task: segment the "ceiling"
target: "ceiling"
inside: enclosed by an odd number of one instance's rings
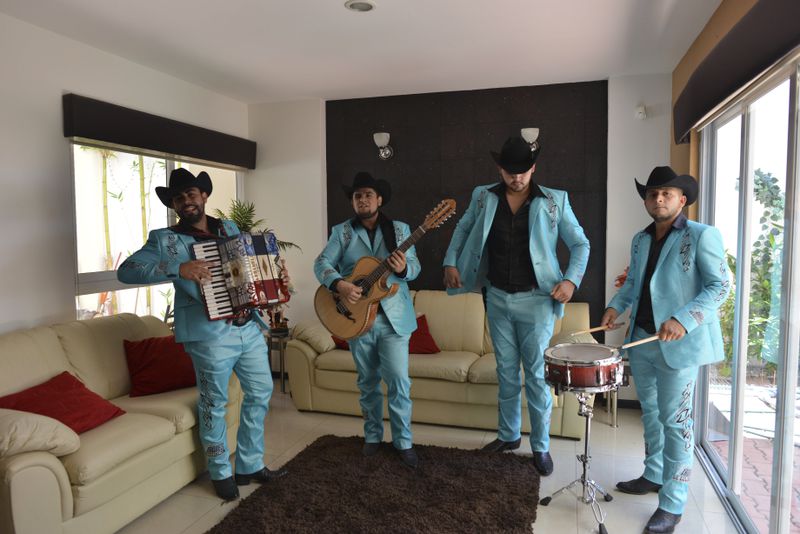
[[[345,10],[343,0],[69,0],[0,0],[0,12],[247,103],[318,98],[327,100],[348,98],[530,85],[603,79],[613,76],[671,72],[717,8],[721,0],[376,0],[377,8],[367,14]]]

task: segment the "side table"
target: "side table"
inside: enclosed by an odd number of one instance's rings
[[[292,337],[290,332],[275,334],[269,332],[266,336],[271,355],[273,350],[278,350],[279,364],[280,387],[281,393],[285,393],[285,357],[287,342],[292,339]]]

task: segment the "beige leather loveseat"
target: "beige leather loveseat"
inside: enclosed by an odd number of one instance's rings
[[[0,336],[0,397],[41,383],[64,371],[68,371],[81,380],[89,389],[122,408],[126,413],[79,435],[79,448],[74,452],[56,457],[66,444],[52,443],[59,435],[50,435],[42,440],[42,449],[0,456],[0,531],[4,534],[93,534],[114,532],[206,471],[206,460],[198,439],[196,409],[197,391],[195,387],[142,397],[129,398],[130,382],[122,339],[137,340],[171,334],[170,330],[156,318],[122,314],[114,316],[17,331]],[[238,381],[233,377],[228,410],[228,445],[234,451],[242,396]],[[34,427],[45,433],[53,429],[42,421],[56,423],[52,419],[21,413],[22,419],[0,430],[1,439],[14,440],[13,433]],[[0,427],[8,420],[0,417]]]
[[[497,429],[497,380],[494,354],[486,323],[482,297],[476,293],[448,297],[444,291],[423,290],[411,293],[417,315],[425,313],[431,334],[441,351],[437,354],[410,354],[409,373],[412,379],[411,394],[413,405],[412,421],[418,422],[487,429]],[[293,400],[299,410],[361,415],[355,365],[350,352],[336,349],[330,335],[319,322],[297,325],[286,349],[286,366]],[[578,404],[573,394],[554,395],[550,435],[581,439],[584,432],[584,419],[578,416]],[[589,309],[587,303],[567,303],[564,317],[556,323],[552,344],[568,340],[569,333],[589,328]],[[523,432],[529,432],[529,422],[523,389]]]

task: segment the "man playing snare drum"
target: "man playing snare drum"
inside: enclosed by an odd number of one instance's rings
[[[631,307],[631,323],[625,343],[659,334],[659,341],[637,346],[628,350],[630,364],[642,410],[645,445],[644,474],[638,478],[616,484],[620,491],[637,495],[659,492],[659,506],[647,523],[646,533],[672,533],[683,513],[693,461],[693,444],[692,402],[699,366],[723,360],[723,344],[717,310],[726,299],[730,289],[729,276],[720,233],[716,228],[687,220],[680,210],[696,201],[698,189],[695,179],[687,175],[678,176],[670,167],[657,167],[651,172],[646,185],[636,184],[646,210],[654,222],[633,237],[630,262],[626,280],[604,313],[601,324],[612,328],[619,314]]]

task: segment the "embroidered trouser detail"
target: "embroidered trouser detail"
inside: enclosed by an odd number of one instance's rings
[[[384,398],[380,383],[382,378],[387,386],[388,406],[393,446],[398,449],[406,449],[412,447],[411,418],[412,403],[410,397],[411,382],[408,372],[408,344],[410,335],[398,335],[384,315],[379,312],[371,329],[360,337],[349,340],[350,346],[358,373],[357,384],[360,391],[360,404],[364,420],[364,431],[365,441],[375,443],[383,441],[383,402]]]
[[[220,339],[201,342],[188,342],[184,345],[193,362],[200,392],[198,402],[200,440],[205,449],[211,478],[216,481],[233,475],[227,441],[226,409],[228,401],[228,389],[231,373],[236,373],[244,393],[237,436],[236,455],[236,472],[247,474],[253,473],[263,468],[264,444],[264,423],[273,387],[268,360],[268,351],[262,333],[253,322],[238,328],[231,328],[229,334]]]
[[[692,411],[694,391],[698,372],[698,366],[672,370],[665,362],[660,342],[653,342],[629,349],[628,354],[638,397],[641,405],[646,453],[644,477],[663,486],[659,493],[659,507],[670,513],[682,514],[688,497],[688,483],[692,471],[694,441]],[[632,341],[651,336],[642,329],[635,328]],[[664,343],[665,349],[669,350],[669,343]]]
[[[206,456],[210,458],[216,457],[222,455],[226,452],[226,448],[224,444],[220,443],[216,444],[213,444],[206,447]]]
[[[207,430],[211,430],[212,413],[214,406],[213,402],[209,393],[209,384],[207,375],[201,372],[197,372],[197,386],[199,391],[198,410],[202,426]]]
[[[530,442],[532,451],[544,452],[549,450],[549,435],[552,400],[551,390],[544,377],[544,352],[552,336],[555,319],[554,301],[548,293],[537,290],[510,294],[495,288],[489,287],[486,296],[488,320],[496,359],[498,383],[498,438],[504,441],[515,441],[521,437],[521,391],[522,385],[521,366],[524,371],[524,384],[531,429]]]

